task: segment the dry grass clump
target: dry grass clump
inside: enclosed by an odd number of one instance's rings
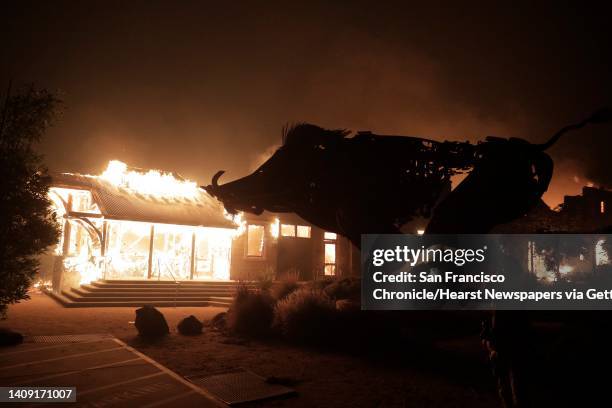
[[[282,281],[278,284],[272,288],[271,293],[273,297],[276,301],[282,300],[298,289],[300,288],[300,284],[296,280],[290,279],[292,280],[286,280]]]
[[[268,337],[279,335],[292,342],[303,344],[331,346],[333,342],[338,342],[361,327],[359,323],[360,311],[359,303],[360,291],[360,280],[352,278],[336,280],[331,279],[300,284],[296,280],[288,279],[278,283],[269,289],[251,289],[245,285],[239,286],[225,319],[228,332],[247,337]]]
[[[327,295],[331,298],[337,300],[353,300],[358,301],[361,296],[361,283],[360,279],[354,278],[344,278],[342,279],[336,280],[326,286],[324,290]]]
[[[335,302],[331,299],[321,290],[306,288],[301,288],[288,295],[285,299],[278,301],[274,310],[274,314],[273,327],[289,340],[301,343],[317,344],[323,342],[328,336],[333,335],[332,331],[337,312],[336,313]]]
[[[251,337],[263,337],[271,333],[271,325],[274,313],[274,300],[267,291],[256,290],[252,290],[245,286],[239,286],[237,290],[232,304],[228,310],[226,318],[226,325],[228,330],[235,334]]]

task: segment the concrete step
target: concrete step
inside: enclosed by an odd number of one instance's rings
[[[140,302],[155,301],[172,301],[176,300],[187,301],[205,301],[211,298],[211,296],[185,296],[157,295],[147,295],[128,297],[104,296],[98,296],[94,297],[90,296],[82,296],[70,291],[62,291],[62,295],[71,300],[76,302],[99,301],[136,301]],[[222,299],[233,299],[229,296],[215,296],[215,298]]]
[[[94,283],[106,285],[145,285],[149,286],[156,285],[173,285],[178,282],[182,285],[205,286],[224,286],[233,287],[242,285],[255,286],[256,282],[224,281],[191,280],[179,280],[177,281],[167,280],[107,280],[101,279],[93,282]]]
[[[79,287],[65,290],[60,293],[46,292],[65,307],[140,307],[145,304],[161,307],[214,306],[228,307],[231,303],[236,289],[239,284],[235,282],[189,282],[178,284],[168,281],[109,281],[103,280]],[[256,287],[254,283],[250,283],[249,287]]]
[[[147,294],[175,294],[186,295],[233,296],[236,290],[224,290],[206,289],[196,290],[188,288],[182,288],[178,290],[174,289],[166,289],[152,288],[148,289],[138,288],[134,289],[126,288],[116,289],[118,288],[91,288],[84,286],[71,289],[82,296],[107,296],[111,294],[117,296],[137,296]]]
[[[50,291],[45,292],[65,307],[141,307],[146,304],[158,307],[204,307],[208,306],[227,307],[231,306],[232,298],[220,297],[212,297],[200,299],[192,299],[186,300],[182,299],[174,300],[131,299],[116,300],[116,299],[109,300],[91,299],[81,299],[77,301],[68,297],[66,293],[54,293]]]
[[[176,289],[177,287],[196,290],[201,289],[230,290],[235,290],[239,285],[213,285],[199,284],[199,285],[179,283],[149,285],[145,283],[120,284],[114,283],[112,284],[96,282],[90,282],[92,283],[86,286],[103,289],[124,289],[128,288],[153,290],[158,289]],[[255,288],[255,285],[250,285],[249,288]]]
[[[100,279],[95,281],[97,282],[113,284],[111,283],[125,283],[129,284],[134,283],[159,284],[163,284],[174,283],[174,280],[165,280],[149,279],[151,280],[142,279],[138,280],[138,279],[127,280],[121,279]],[[222,285],[236,285],[244,283],[249,284],[255,284],[251,280],[250,282],[236,281],[230,281],[200,280],[183,280],[182,283],[191,284],[199,284]]]
[[[66,307],[72,303],[73,303],[71,300],[60,293],[54,293],[53,291],[45,289],[42,289],[45,293],[55,300],[61,304]]]
[[[208,286],[193,286],[176,284],[174,285],[153,285],[149,286],[143,285],[112,285],[89,284],[80,286],[88,290],[144,290],[157,291],[176,290],[178,289],[183,290],[200,291],[204,290],[227,291],[234,291],[239,287],[233,286],[234,287]]]
[[[205,307],[209,306],[222,307],[228,307],[229,303],[214,301],[165,301],[138,302],[132,301],[108,301],[106,302],[92,301],[86,302],[71,302],[63,305],[66,307],[74,308],[83,307],[131,307],[138,308],[147,305],[151,305],[155,307]]]

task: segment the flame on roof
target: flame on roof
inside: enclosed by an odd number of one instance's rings
[[[52,175],[54,187],[61,188],[90,190],[93,200],[104,218],[111,219],[213,227],[234,229],[240,226],[240,218],[229,216],[221,203],[198,186],[196,182],[184,179],[175,173],[134,168],[118,160],[112,160],[101,175],[87,175],[71,173],[60,173]]]
[[[110,160],[106,169],[99,177],[118,187],[124,188],[142,194],[163,197],[195,198],[201,192],[196,182],[184,179],[172,173],[155,170],[144,171],[139,169],[130,168],[123,162],[116,160]]]

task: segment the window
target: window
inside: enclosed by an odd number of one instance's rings
[[[596,244],[595,249],[595,263],[597,266],[609,264],[610,262],[610,258],[605,248],[605,241],[604,239],[600,239]]]
[[[298,225],[297,228],[297,237],[302,238],[310,238],[311,236],[311,227],[309,226]]]
[[[155,224],[153,230],[153,235],[151,276],[157,277],[163,280],[189,280],[191,276],[191,261],[193,238],[193,229],[187,226],[183,226],[164,224]]]
[[[295,229],[295,225],[283,224],[281,224],[281,235],[287,237],[295,237],[296,234]]]
[[[327,276],[332,276],[336,274],[336,244],[337,234],[329,232],[324,232],[324,274]]]
[[[603,214],[605,213],[605,202],[602,200],[600,203],[600,213]]]
[[[311,238],[311,227],[309,226],[303,225],[281,224],[280,231],[281,236],[286,237]]]
[[[140,279],[148,277],[149,259],[151,255],[151,248],[155,252],[158,247],[155,242],[151,243],[152,231],[151,225],[143,222],[117,221],[108,221],[106,256],[109,258],[104,275],[106,279]],[[152,258],[153,263],[151,266],[158,266],[157,258]],[[153,273],[157,274],[159,269],[158,267]]]
[[[85,213],[100,214],[100,209],[94,201],[91,192],[86,190],[69,189],[63,188],[51,187],[49,191],[51,198],[56,202],[58,207],[66,210]],[[70,205],[70,208],[64,208],[64,203]],[[56,200],[60,198],[62,200]]]
[[[325,275],[335,275],[336,257],[336,243],[325,243],[324,263],[324,269]]]
[[[324,239],[327,240],[336,240],[337,238],[337,234],[332,232],[324,232]]]
[[[264,239],[264,226],[260,225],[247,225],[247,246],[246,251],[247,257],[263,257]]]

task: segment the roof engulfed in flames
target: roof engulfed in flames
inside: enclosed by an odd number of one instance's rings
[[[128,167],[125,163],[113,159],[101,175],[86,175],[70,173],[53,174],[53,186],[91,191],[93,200],[99,207],[102,215],[108,219],[113,219],[225,228],[238,228],[237,222],[226,215],[223,205],[192,181],[186,180],[175,174],[156,170],[143,170]]]
[[[185,180],[174,174],[157,170],[137,170],[131,169],[123,162],[117,160],[113,160],[108,163],[107,168],[99,177],[118,187],[124,188],[142,194],[161,197],[166,197],[195,198],[202,192],[195,181]]]

